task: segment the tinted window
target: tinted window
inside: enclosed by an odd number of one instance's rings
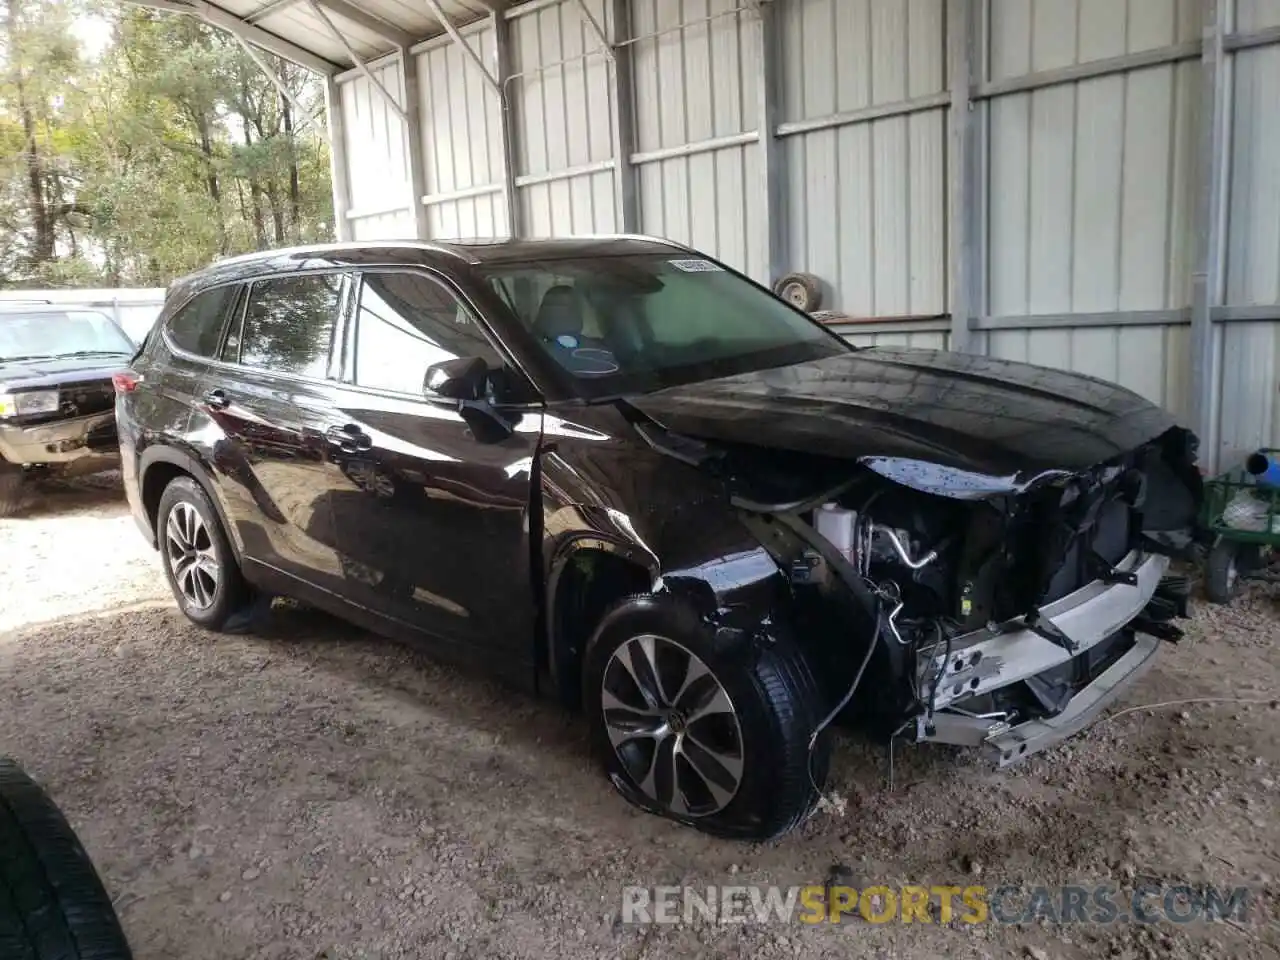
[[[313,274],[258,281],[251,288],[240,342],[240,362],[245,365],[267,368],[275,371],[320,378],[326,373],[333,330],[339,310],[342,276],[338,274]]]
[[[173,343],[183,350],[204,357],[212,357],[217,350],[226,311],[236,292],[236,286],[227,286],[206,291],[198,295],[170,319],[168,326],[168,334]]]
[[[366,274],[361,287],[353,363],[354,380],[358,385],[409,393],[420,393],[426,369],[433,363],[461,357],[483,357],[493,370],[502,366],[501,358],[486,339],[470,311],[442,285],[421,273],[394,273]]]

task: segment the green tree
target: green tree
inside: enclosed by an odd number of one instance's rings
[[[319,78],[263,52],[262,56],[308,113],[303,118],[235,40],[191,18],[89,0],[0,0],[0,285],[158,285],[222,256],[275,245],[331,239],[332,224],[327,143],[322,122],[308,122],[323,104]],[[91,15],[109,31],[109,40],[97,56],[87,56],[73,36],[72,25]]]

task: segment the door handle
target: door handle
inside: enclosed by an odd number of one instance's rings
[[[216,388],[207,392],[204,397],[205,402],[210,408],[219,410],[227,408],[230,404],[230,399],[224,390],[220,388]]]
[[[372,447],[372,438],[361,429],[359,425],[350,423],[339,426],[332,426],[327,429],[325,435],[329,443],[347,453],[368,452]]]

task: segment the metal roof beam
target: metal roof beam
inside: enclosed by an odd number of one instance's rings
[[[302,0],[273,0],[258,10],[248,15],[245,19],[249,24],[257,24],[276,13],[293,6],[299,4]]]
[[[316,54],[277,36],[203,0],[190,0],[183,2],[176,0],[128,0],[137,5],[162,11],[182,13],[194,16],[213,26],[218,27],[259,47],[292,62],[329,77],[342,69],[338,65]]]
[[[336,26],[317,0],[307,0],[308,4],[330,33],[342,46],[363,76],[368,80],[385,102],[403,121],[408,122],[407,112],[371,71],[365,61],[354,49],[345,36]]]
[[[409,47],[416,39],[407,31],[397,27],[364,10],[347,0],[318,0],[321,6],[330,12],[375,34],[398,47]]]
[[[615,52],[603,28],[587,5],[585,0],[576,0],[580,15],[589,26],[601,44],[601,49],[610,60],[615,60]]]
[[[444,11],[437,0],[424,0],[425,4],[436,18],[452,40],[473,62],[478,68],[490,86],[501,96],[502,92],[501,85],[488,68],[480,57],[461,35],[452,21]]]
[[[297,112],[299,120],[298,126],[294,129],[301,129],[319,118],[321,111],[309,114],[298,98],[285,84],[257,50],[247,40],[236,34],[232,35],[243,48],[247,54]]]

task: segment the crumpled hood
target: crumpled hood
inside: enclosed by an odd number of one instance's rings
[[[70,357],[18,361],[0,360],[0,390],[14,391],[49,387],[95,379],[109,379],[114,373],[126,370],[130,359],[128,355],[121,354],[116,356]]]
[[[1048,471],[1081,471],[1139,447],[1176,425],[1170,414],[1127,389],[1092,377],[1031,365],[959,353],[916,349],[870,348],[817,361],[680,386],[627,401],[670,431],[696,438],[850,459],[904,458],[1022,483]]]

